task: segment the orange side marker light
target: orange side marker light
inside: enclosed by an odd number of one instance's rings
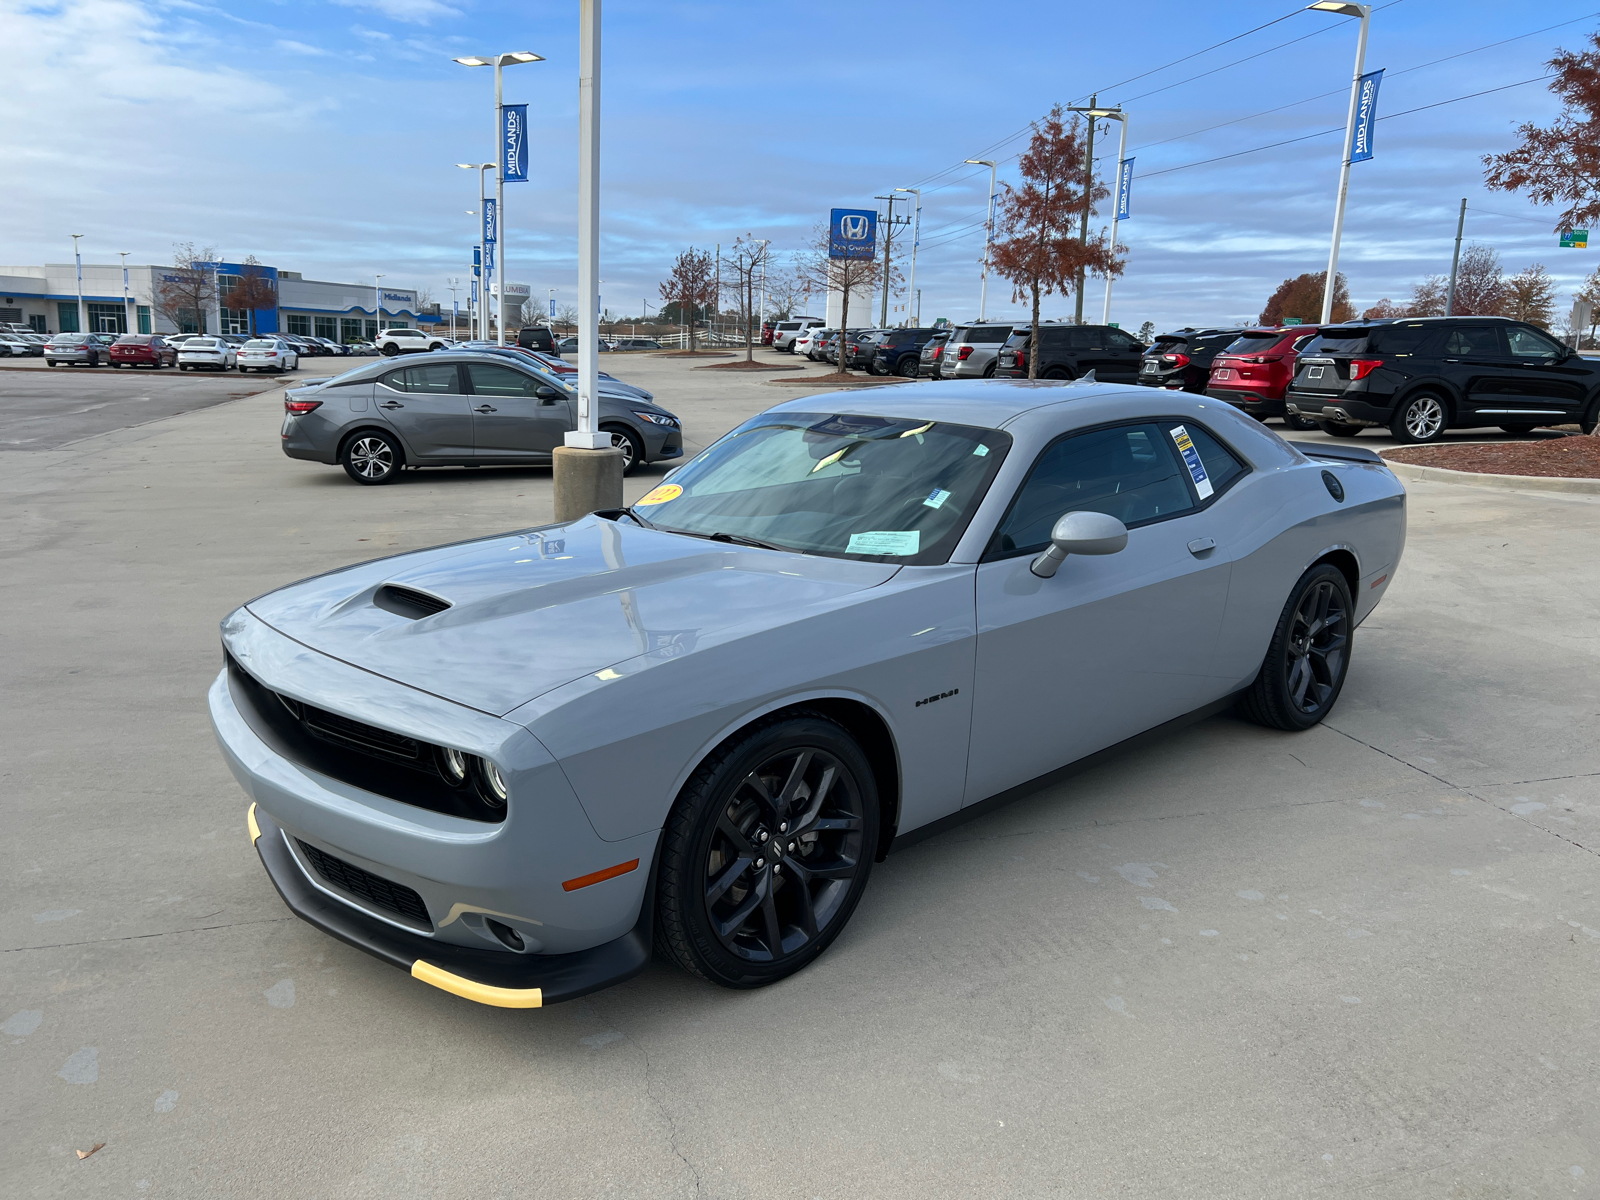
[[[640,859],[632,860],[563,882],[563,890],[570,892],[629,873],[638,868]]]

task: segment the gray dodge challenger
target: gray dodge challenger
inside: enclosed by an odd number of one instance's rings
[[[775,407],[729,432],[629,508],[350,566],[252,599],[221,622],[225,664],[208,697],[223,755],[250,798],[248,831],[273,884],[298,917],[434,986],[481,1003],[526,1008],[581,996],[640,972],[654,952],[715,984],[746,989],[785,978],[817,957],[848,923],[874,863],[895,849],[1010,799],[1119,744],[1236,705],[1248,718],[1287,733],[1311,728],[1333,708],[1347,674],[1354,632],[1393,580],[1405,539],[1405,489],[1371,451],[1287,442],[1229,405],[1186,394],[1087,382],[961,381],[804,398]]]

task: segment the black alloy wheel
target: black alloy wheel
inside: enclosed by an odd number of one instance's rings
[[[1073,379],[1072,375],[1067,369],[1060,367],[1054,367],[1045,372],[1044,378],[1051,380],[1059,380],[1063,381]]]
[[[1359,435],[1365,427],[1342,422],[1328,421],[1314,422],[1323,432],[1332,437],[1341,438],[1352,438]]]
[[[341,463],[350,478],[363,485],[379,485],[391,483],[399,476],[404,460],[402,449],[391,435],[377,430],[365,430],[351,437],[345,444],[340,456]]]
[[[400,353],[398,346],[392,343],[381,347],[381,353],[387,357],[394,357]]]
[[[1432,393],[1423,392],[1412,396],[1397,405],[1390,429],[1397,441],[1408,444],[1422,444],[1440,441],[1449,424],[1449,414],[1444,400]]]
[[[612,448],[623,451],[623,476],[630,476],[644,460],[645,452],[637,437],[631,431],[619,426],[608,425],[602,427],[602,432],[610,435]]]
[[[1289,731],[1304,731],[1322,720],[1335,704],[1347,675],[1351,645],[1353,609],[1348,583],[1339,568],[1324,562],[1310,568],[1299,580],[1279,619],[1258,677],[1240,699],[1245,716],[1266,727]]]
[[[664,837],[657,900],[657,945],[663,956],[689,972],[729,988],[754,988],[781,980],[816,959],[845,926],[866,885],[878,841],[878,799],[871,768],[858,745],[842,727],[818,713],[803,711],[777,715],[758,724],[709,757],[686,785],[669,817]]]
[[[903,355],[897,366],[897,374],[902,377],[909,378],[918,378],[920,369],[920,361],[917,355],[913,354]]]

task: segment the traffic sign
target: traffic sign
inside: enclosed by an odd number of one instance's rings
[[[1572,248],[1587,249],[1587,243],[1588,231],[1580,229],[1564,231],[1560,234],[1560,240],[1559,244],[1561,248]]]

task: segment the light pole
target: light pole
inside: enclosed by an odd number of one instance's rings
[[[1360,22],[1345,136],[1341,156],[1341,167],[1329,261],[1326,275],[1321,320],[1325,324],[1331,321],[1341,237],[1346,204],[1355,124],[1357,119],[1360,85],[1370,22],[1371,6],[1349,0],[1317,0],[1306,9],[1360,17]]]
[[[122,262],[124,301],[123,311],[124,323],[123,333],[134,333],[134,324],[130,318],[128,306],[129,302],[129,280],[126,259],[131,252],[119,252]]]
[[[1464,220],[1467,209],[1467,198],[1462,198],[1458,218],[1458,226],[1455,240],[1450,277],[1444,313],[1447,317],[1453,315],[1453,309],[1458,275],[1461,243],[1464,231]]]
[[[77,283],[77,316],[78,332],[87,333],[86,311],[83,298],[81,256],[79,249],[79,241],[83,235],[78,233],[73,235]]]
[[[983,262],[982,288],[981,292],[979,320],[984,321],[986,313],[987,274],[992,236],[995,190],[996,163],[992,160],[969,160],[965,163],[976,165],[987,165],[991,172],[991,183],[989,194]]]
[[[564,434],[564,444],[555,450],[552,464],[556,521],[570,521],[598,510],[622,507],[623,452],[614,446],[611,433],[598,429],[596,406],[598,391],[600,93],[601,85],[601,0],[580,0],[579,91],[578,331],[577,429]]]
[[[382,331],[381,310],[381,278],[385,277],[384,274],[375,274],[375,319],[378,325],[378,332],[381,336]]]
[[[916,265],[917,253],[920,237],[920,189],[895,187],[893,191],[910,193],[916,196],[913,223],[913,239],[910,276],[908,286],[909,296],[917,308],[912,323],[914,327],[920,327],[920,296],[916,288]]]
[[[494,55],[489,57],[475,56],[456,57],[453,61],[469,67],[493,65],[494,71],[494,119],[495,123],[494,140],[498,160],[496,174],[496,293],[498,301],[497,343],[504,346],[505,318],[504,290],[505,276],[505,253],[499,247],[504,246],[504,214],[503,209],[505,173],[505,156],[502,141],[502,109],[503,105],[502,72],[504,66],[544,61],[543,57],[532,52],[522,51]]]
[[[478,171],[480,179],[478,190],[479,210],[466,210],[467,214],[476,217],[486,209],[485,198],[484,172],[495,168],[495,163],[457,163],[458,168]],[[480,270],[479,275],[483,297],[478,306],[479,326],[476,337],[487,339],[487,322],[484,318],[487,310],[487,271]],[[483,231],[475,222],[474,238],[481,242]],[[499,207],[497,202],[496,224],[499,225]],[[487,242],[483,247],[486,263]],[[469,311],[472,304],[469,299]]]
[[[1120,191],[1113,198],[1112,220],[1110,238],[1111,250],[1115,256],[1118,224],[1121,207],[1120,187],[1127,143],[1128,119],[1119,106],[1113,109],[1099,109],[1090,114],[1091,121],[1098,118],[1114,119],[1120,122],[1121,128],[1117,161],[1118,165],[1116,177]],[[1113,283],[1113,276],[1108,270],[1101,325],[1108,325]]]
[[[767,257],[767,248],[770,244],[770,239],[756,239],[762,247],[760,262],[761,274],[761,298],[759,316],[762,331],[765,329],[765,310],[766,296],[765,269]]]

